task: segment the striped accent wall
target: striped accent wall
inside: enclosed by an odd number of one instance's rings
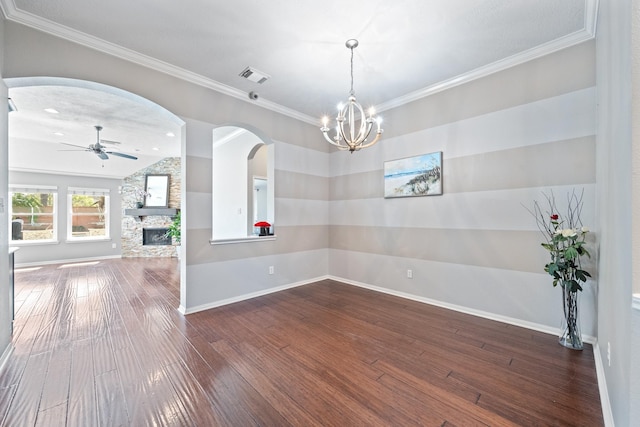
[[[364,286],[457,308],[550,331],[560,326],[561,303],[560,289],[553,288],[550,277],[542,269],[549,255],[540,245],[543,239],[528,208],[537,200],[544,202],[542,192],[553,191],[561,207],[569,191],[584,189],[583,223],[595,229],[596,111],[595,76],[591,72],[574,74],[566,70],[593,70],[595,58],[594,42],[588,42],[457,88],[394,110],[391,117],[412,116],[419,124],[421,112],[428,111],[436,117],[425,118],[423,129],[413,122],[407,134],[397,130],[374,147],[354,154],[331,153],[329,233],[329,271],[331,276]],[[383,199],[383,162],[437,151],[443,151],[443,196]],[[587,336],[596,336],[595,282],[590,282],[582,295],[582,328]],[[596,263],[593,259],[586,266],[595,278]],[[439,110],[429,103],[437,102],[447,107]],[[385,118],[386,128],[394,127],[394,122]],[[492,96],[485,105],[480,96]],[[413,278],[407,278],[407,270],[411,270]],[[459,112],[453,106],[463,105]]]

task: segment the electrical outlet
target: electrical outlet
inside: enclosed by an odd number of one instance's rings
[[[610,368],[611,364],[611,346],[609,341],[607,344],[607,357],[608,365]]]
[[[413,273],[411,269],[408,269],[407,272],[407,278],[412,279],[413,277]]]
[[[269,274],[272,275],[274,274],[274,266],[269,266]]]
[[[112,243],[112,249],[116,249],[117,248],[117,244],[116,243]]]

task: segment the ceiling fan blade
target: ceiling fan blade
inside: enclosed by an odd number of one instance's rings
[[[73,144],[63,142],[59,144],[61,144],[70,146],[80,148],[86,151],[92,151],[87,147],[81,146]],[[64,150],[58,150],[61,151],[66,151]]]
[[[106,153],[110,154],[111,155],[129,159],[135,160],[139,159],[137,157],[127,154],[115,152],[107,151]]]
[[[108,155],[104,152],[100,151],[102,152],[96,152],[96,155],[103,160],[105,160],[109,159]]]
[[[101,139],[99,142],[104,145],[120,145],[121,143],[122,142],[107,140]]]

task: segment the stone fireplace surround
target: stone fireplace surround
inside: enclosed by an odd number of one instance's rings
[[[124,179],[122,187],[122,207],[124,214],[122,218],[122,257],[176,257],[177,253],[174,245],[143,245],[143,229],[152,228],[167,228],[173,220],[173,215],[130,215],[132,209],[136,209],[136,203],[142,201],[140,194],[145,188],[145,178],[147,174],[170,174],[170,182],[168,208],[180,209],[181,171],[181,159],[172,157],[164,159]]]

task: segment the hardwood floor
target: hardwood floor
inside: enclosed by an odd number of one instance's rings
[[[178,265],[173,259],[127,259],[101,261],[91,265],[49,266],[16,271],[17,311],[13,341],[14,351],[0,377],[0,419],[3,426],[385,426],[511,426],[602,426],[603,420],[591,346],[580,352],[559,347],[556,337],[330,281],[321,282],[186,316],[178,314]],[[225,286],[212,279],[211,286]]]

